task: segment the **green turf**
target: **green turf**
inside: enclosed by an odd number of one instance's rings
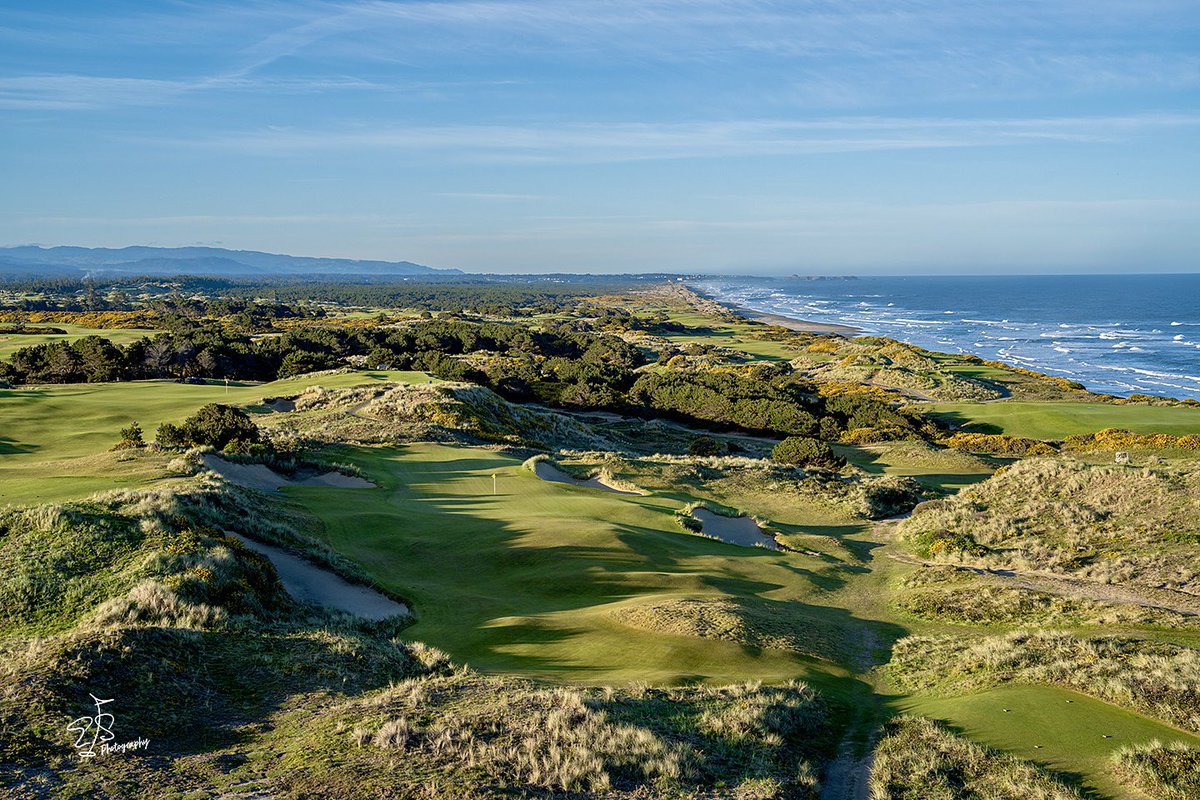
[[[120,346],[160,332],[152,329],[98,329],[65,323],[26,324],[29,330],[54,328],[65,330],[66,334],[42,333],[24,333],[20,334],[0,333],[0,360],[8,360],[13,352],[24,347],[56,341],[72,342],[91,335],[100,336]],[[8,326],[13,323],[3,323]]]
[[[894,705],[900,710],[945,721],[971,739],[1041,764],[1055,771],[1077,779],[1086,787],[1103,795],[1119,798],[1142,797],[1127,790],[1112,773],[1110,759],[1113,750],[1154,740],[1183,742],[1200,748],[1200,738],[1131,712],[1071,691],[1045,686],[1007,686],[961,697],[914,697],[897,700]]]
[[[200,386],[163,381],[60,385],[0,390],[0,504],[57,501],[86,495],[101,490],[142,484],[160,471],[142,462],[117,467],[115,457],[106,452],[118,441],[120,429],[137,420],[150,439],[161,422],[179,422],[208,402],[242,405],[256,404],[264,397],[294,394],[313,384],[336,388],[379,381],[427,382],[433,379],[423,373],[394,371],[305,376],[262,384],[233,384],[227,388],[222,381]]]
[[[912,477],[924,486],[940,492],[953,492],[965,486],[985,480],[994,473],[996,466],[983,458],[951,449],[936,448],[917,442],[893,442],[873,445],[849,446],[835,446],[835,451],[853,464],[872,474],[885,474]]]
[[[412,599],[420,621],[405,634],[442,648],[477,668],[571,681],[620,683],[637,680],[665,683],[759,679],[774,681],[839,671],[794,653],[748,648],[734,643],[656,632],[626,626],[612,616],[622,605],[683,597],[755,596],[779,602],[779,612],[815,615],[841,631],[855,630],[863,624],[843,609],[811,605],[828,565],[819,558],[732,546],[685,534],[671,516],[679,503],[656,496],[636,497],[541,481],[510,456],[482,449],[417,443],[399,448],[353,450],[345,454],[381,485],[377,490],[286,489],[325,522],[329,544],[366,568],[381,583]],[[498,475],[498,494],[492,495],[492,474]]]
[[[1104,428],[1120,428],[1139,433],[1165,433],[1178,435],[1200,433],[1200,408],[1177,406],[1118,405],[1064,401],[1002,401],[986,403],[938,403],[924,407],[946,421],[972,431],[1007,434],[1045,440],[1061,439],[1069,435],[1093,433]]]
[[[689,326],[692,330],[682,333],[668,333],[665,338],[679,345],[696,344],[714,346],[740,351],[752,357],[767,360],[791,360],[802,352],[795,344],[785,346],[784,342],[755,338],[753,334],[763,331],[763,326],[749,323],[734,323],[722,321],[710,316],[689,312],[673,312],[668,315],[671,321]]]

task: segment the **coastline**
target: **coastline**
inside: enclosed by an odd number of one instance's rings
[[[834,323],[824,323],[799,319],[777,314],[762,312],[732,303],[721,303],[733,312],[751,321],[782,327],[798,332],[821,333],[834,333],[850,335],[855,335],[864,333],[863,329],[852,326]]]

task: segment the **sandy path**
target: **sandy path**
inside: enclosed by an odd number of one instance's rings
[[[919,566],[934,567],[941,566],[970,572],[992,583],[1067,597],[1081,598],[1099,602],[1132,605],[1169,611],[1189,616],[1200,616],[1200,596],[1187,592],[1163,588],[1111,584],[1046,572],[982,567],[965,563],[926,560],[889,546],[886,553],[893,560]],[[891,524],[910,515],[902,516],[880,521],[875,528],[875,540],[889,544],[895,543]]]
[[[621,489],[608,484],[598,477],[583,479],[576,478],[564,472],[549,462],[545,461],[539,461],[534,464],[534,471],[536,476],[544,481],[562,483],[605,491],[620,494],[642,496],[644,492]]]
[[[227,535],[268,559],[274,567],[284,587],[293,598],[299,601],[317,604],[370,619],[383,619],[388,617],[412,614],[409,608],[368,587],[350,583],[339,576],[277,547],[258,542],[226,530]]]

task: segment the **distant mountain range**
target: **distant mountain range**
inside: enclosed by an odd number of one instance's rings
[[[455,269],[438,269],[406,261],[381,261],[306,257],[209,247],[170,248],[135,246],[116,249],[106,248],[17,246],[0,249],[0,274],[39,276],[92,274],[96,276],[137,275],[181,275],[239,277],[265,277],[281,275],[361,276],[454,275],[463,273]]]

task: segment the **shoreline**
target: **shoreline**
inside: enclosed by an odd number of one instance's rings
[[[852,335],[863,334],[864,330],[857,327],[835,323],[824,323],[800,319],[772,313],[762,312],[732,303],[721,303],[733,312],[751,321],[783,327],[793,331],[815,333],[834,333]]]

